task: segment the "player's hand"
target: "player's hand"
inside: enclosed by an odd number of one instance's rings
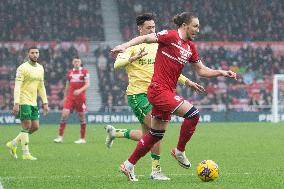
[[[225,77],[233,78],[233,79],[237,80],[237,74],[234,72],[230,70],[226,71],[225,70],[221,70],[222,75]]]
[[[202,93],[205,92],[205,88],[199,84],[191,81],[188,79],[187,79],[185,83],[186,86],[189,87],[198,93]]]
[[[113,48],[111,51],[112,54],[116,55],[116,54],[124,52],[127,48],[127,46],[123,44],[121,45],[119,45]]]
[[[82,92],[78,89],[74,91],[73,93],[74,95],[78,95]]]
[[[43,115],[46,116],[48,114],[49,110],[48,104],[43,104]]]
[[[19,110],[19,104],[14,104],[12,112],[15,116],[18,114]]]
[[[143,48],[141,48],[139,52],[133,56],[129,58],[129,62],[132,62],[137,60],[148,54],[148,52],[145,52],[145,47]]]

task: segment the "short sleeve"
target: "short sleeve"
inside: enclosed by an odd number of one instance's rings
[[[199,56],[198,52],[194,43],[192,43],[190,44],[192,55],[193,56],[191,56],[189,61],[192,63],[197,63],[199,60]]]
[[[171,30],[164,30],[162,31],[161,31],[157,33],[156,34],[158,43],[167,44],[169,44],[174,41],[174,38],[175,36]]]

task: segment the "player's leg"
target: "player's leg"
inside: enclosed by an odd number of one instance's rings
[[[30,131],[29,133],[31,134],[35,132],[39,129],[39,120],[40,116],[39,112],[38,107],[34,106],[30,107],[32,108],[31,121],[31,126],[29,130]]]
[[[58,137],[54,139],[54,142],[57,143],[61,143],[63,142],[64,132],[67,125],[67,120],[70,114],[70,110],[67,106],[67,108],[64,108],[62,111],[61,119],[58,131]]]
[[[142,136],[142,132],[141,130],[127,129],[120,129],[116,128],[112,125],[106,125],[105,129],[107,133],[108,136],[109,134],[109,138],[114,138],[112,139],[119,138],[125,138],[130,139],[135,141],[139,141],[140,140]]]
[[[28,143],[29,143],[29,135],[32,122],[31,119],[32,111],[31,106],[27,105],[20,105],[20,110],[17,116],[15,116],[21,120],[22,128],[20,133],[11,141],[6,144],[10,151],[10,153],[16,160],[17,158],[17,153],[16,155],[17,145],[20,144],[21,144],[23,152],[23,159],[32,160],[36,160],[36,158],[35,158],[30,155]]]
[[[74,103],[74,107],[76,111],[78,114],[80,121],[80,139],[75,141],[74,142],[74,143],[79,144],[85,144],[86,142],[86,126],[87,126],[86,122],[86,118],[85,113],[87,112],[86,99],[84,98],[77,98]]]
[[[146,115],[150,112],[152,107],[149,103],[147,99],[147,97],[145,93],[140,93],[142,94],[127,95],[128,100],[128,104],[131,108],[133,112],[138,119],[141,124],[142,128],[143,128],[142,124],[144,124],[144,119]],[[140,130],[130,129],[117,129],[113,126],[108,124],[105,128],[107,133],[105,145],[109,148],[111,147],[113,143],[115,138],[125,138],[130,139],[135,141],[139,141],[142,137],[144,133]]]
[[[127,129],[118,129],[116,128],[112,125],[106,125],[105,128],[106,134],[106,138],[105,143],[108,148],[111,148],[114,141],[114,139],[119,138],[123,138],[130,139],[135,141],[139,141],[142,137],[142,132],[141,130]]]
[[[150,154],[152,162],[152,173],[151,171],[150,179],[157,180],[170,180],[170,178],[169,178],[163,174],[161,170],[160,158],[160,147],[161,141],[156,142],[154,145],[151,149],[151,153]],[[143,125],[141,123],[143,134],[144,135],[149,132],[149,131],[151,127],[151,112],[150,110],[146,116],[145,116]],[[152,109],[152,106],[151,107]]]
[[[171,150],[171,154],[176,158],[181,166],[185,168],[189,168],[191,165],[185,154],[185,147],[187,143],[191,138],[194,133],[197,124],[199,120],[199,111],[191,104],[187,101],[185,100],[183,104],[177,108],[174,114],[185,118],[181,126],[179,140],[176,148],[175,148]]]
[[[135,149],[129,158],[124,163],[120,165],[120,170],[127,176],[130,181],[137,181],[137,180],[134,173],[134,167],[138,160],[147,154],[151,149],[154,145],[156,143],[162,139],[164,135],[166,129],[169,123],[169,122],[156,118],[152,118],[152,127],[148,133],[144,135],[140,141],[138,143]]]
[[[37,158],[32,156],[29,151],[29,146],[28,148],[29,140],[29,135],[33,133],[39,129],[39,120],[40,116],[39,111],[37,106],[31,106],[31,115],[30,120],[31,118],[31,123],[27,123],[30,124],[29,131],[29,133],[26,133],[27,137],[25,142],[25,138],[21,140],[22,147],[23,153],[23,159],[26,160],[37,160]]]
[[[86,119],[85,112],[78,112],[78,114],[80,121],[80,139],[79,139],[75,141],[74,142],[74,143],[79,144],[85,144],[86,142],[86,128],[87,124],[86,123]]]
[[[58,136],[53,141],[56,143],[61,143],[63,142],[64,132],[67,125],[67,120],[69,116],[70,112],[70,111],[74,109],[74,100],[70,99],[68,97],[64,99],[63,109],[62,111],[61,118],[58,131]]]

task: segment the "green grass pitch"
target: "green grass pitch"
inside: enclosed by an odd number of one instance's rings
[[[179,133],[179,125],[171,124],[167,131],[162,144],[161,163],[163,172],[170,177],[171,181],[153,181],[148,179],[151,168],[150,156],[146,155],[135,167],[135,171],[138,176],[139,182],[131,183],[118,170],[119,164],[127,158],[137,143],[126,139],[116,139],[112,149],[105,148],[105,132],[102,124],[88,125],[87,136],[87,144],[83,145],[74,144],[73,141],[79,138],[79,125],[70,125],[66,128],[64,144],[56,144],[52,142],[57,134],[57,125],[42,125],[38,132],[30,136],[30,149],[33,155],[39,159],[35,161],[22,161],[21,156],[21,148],[18,149],[19,160],[15,160],[11,158],[5,146],[6,142],[17,135],[20,130],[20,126],[0,126],[0,188],[11,189],[21,188],[25,189],[54,188],[58,189],[69,188],[138,188],[164,188],[171,189],[188,188],[192,189],[197,188],[223,189],[234,188],[266,188],[284,188],[284,124],[258,123],[201,123],[189,144],[186,153],[194,166],[188,170],[181,168],[176,161],[170,156],[170,149],[176,145]],[[202,159],[211,159],[218,163],[220,170],[220,178],[212,182],[204,183],[197,177],[195,167]],[[117,124],[116,127],[123,128],[139,128],[139,124]]]

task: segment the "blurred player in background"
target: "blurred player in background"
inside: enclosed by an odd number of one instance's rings
[[[18,136],[11,141],[6,144],[10,151],[10,154],[17,160],[17,145],[21,143],[23,154],[22,158],[25,160],[37,160],[37,158],[32,156],[29,150],[29,134],[31,134],[38,130],[39,126],[39,110],[37,106],[37,100],[38,92],[42,100],[43,106],[43,113],[45,116],[48,112],[48,104],[45,86],[44,83],[44,70],[43,66],[38,63],[39,53],[39,49],[36,47],[30,47],[28,51],[28,56],[29,60],[20,65],[17,69],[15,82],[14,95],[14,102],[13,113],[17,118],[21,120],[22,129]]]
[[[107,147],[111,147],[115,138],[126,138],[139,141],[145,133],[148,133],[151,125],[151,111],[152,107],[147,98],[147,90],[154,72],[154,65],[156,54],[158,47],[158,43],[142,43],[142,44],[129,48],[123,53],[119,54],[115,62],[114,69],[125,68],[128,74],[129,84],[126,91],[129,105],[141,124],[142,132],[141,130],[123,129],[116,129],[110,125],[106,126],[107,135],[106,142]],[[160,142],[157,142],[151,150],[152,166],[152,172],[149,178],[156,180],[168,180],[170,179],[161,173],[160,160]],[[144,14],[136,17],[136,22],[140,36],[156,32],[155,31],[155,25],[154,16],[151,14]],[[182,74],[179,78],[179,83],[200,91],[205,90],[199,85],[192,82],[184,76]]]
[[[82,63],[80,57],[74,57],[72,61],[73,68],[68,71],[67,76],[67,81],[64,93],[64,105],[61,118],[59,129],[59,133],[58,137],[54,139],[54,143],[62,143],[63,141],[64,130],[65,130],[68,117],[69,117],[70,111],[76,110],[78,114],[80,121],[80,138],[73,143],[80,144],[86,144],[86,118],[85,114],[87,110],[86,103],[86,89],[90,86],[89,77],[89,71],[85,68],[81,67]]]
[[[185,154],[185,146],[190,139],[194,132],[199,119],[199,111],[189,102],[182,97],[176,94],[176,87],[177,81],[185,64],[191,64],[198,75],[205,77],[215,77],[222,76],[236,79],[236,75],[233,71],[217,70],[211,69],[205,66],[200,59],[194,43],[191,41],[195,38],[199,31],[199,22],[198,17],[189,12],[184,12],[174,17],[173,21],[177,26],[178,30],[165,30],[158,33],[153,33],[146,35],[137,37],[123,44],[116,47],[111,51],[115,53],[123,52],[130,47],[147,42],[152,43],[159,43],[155,61],[154,74],[148,89],[147,95],[149,102],[153,105],[151,127],[150,132],[144,135],[137,145],[131,156],[124,163],[120,165],[120,170],[127,176],[130,181],[137,181],[134,171],[134,167],[138,160],[146,154],[151,149],[154,144],[158,142],[163,138],[165,131],[169,124],[172,114],[185,118],[181,126],[179,140],[176,148],[171,149],[172,155],[182,167],[187,168],[191,167],[191,164]]]

